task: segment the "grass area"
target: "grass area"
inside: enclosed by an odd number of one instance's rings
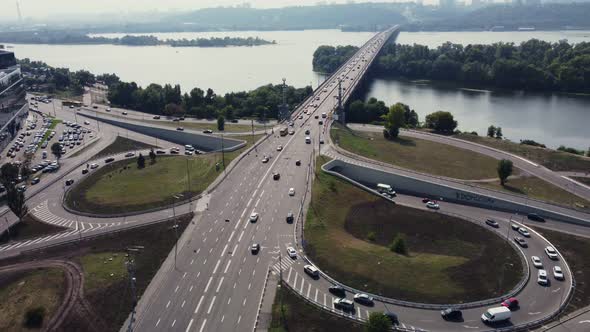
[[[126,138],[118,135],[114,142],[97,153],[95,156],[97,158],[129,151],[149,149],[152,148],[156,148],[155,146],[134,140]]]
[[[533,226],[533,228],[553,243],[566,259],[574,276],[576,283],[573,297],[565,311],[566,313],[570,313],[586,306],[590,305],[590,260],[587,259],[590,257],[590,242],[588,238],[581,237]],[[566,278],[571,277],[566,275]]]
[[[49,321],[59,306],[63,299],[65,290],[65,280],[63,271],[59,269],[39,269],[11,277],[4,278],[0,292],[0,331],[38,331],[40,328],[28,328],[24,325],[26,312],[31,309],[38,308],[44,308],[44,313],[42,327]]]
[[[271,326],[268,332],[309,332],[332,331],[337,331],[360,332],[364,331],[363,326],[345,319],[335,316],[312,305],[306,302],[289,289],[284,287],[278,287],[272,309],[272,317]]]
[[[198,195],[210,185],[223,171],[223,166],[216,170],[216,163],[221,163],[221,153],[216,153],[191,156],[158,156],[155,164],[151,164],[147,155],[145,168],[137,169],[136,158],[117,161],[102,167],[76,185],[68,194],[66,198],[66,203],[80,211],[98,213],[105,211],[110,214],[124,212],[138,211],[170,205],[174,202],[174,196],[180,194],[186,199]],[[244,148],[225,154],[225,160],[226,166],[242,152]],[[247,140],[247,148],[261,136],[245,136],[236,138]]]
[[[109,287],[116,283],[126,279],[127,275],[125,264],[126,257],[124,252],[103,252],[99,253],[95,253],[82,256],[80,260],[84,272],[85,282],[84,286],[85,292],[94,292],[101,289]]]
[[[0,244],[7,243],[11,241],[20,241],[41,236],[44,235],[48,235],[60,232],[67,229],[61,227],[41,222],[36,219],[30,215],[25,216],[21,222],[15,224],[10,228],[10,232],[4,232],[0,237]]]
[[[306,251],[315,263],[334,278],[350,286],[378,294],[405,300],[438,303],[456,303],[479,300],[500,295],[511,289],[520,279],[522,270],[520,260],[515,251],[501,237],[494,236],[482,227],[466,221],[440,214],[395,205],[319,170],[323,160],[319,160],[312,192],[312,198],[305,227]],[[404,236],[409,250],[409,255],[401,255],[391,252],[388,247],[397,234]],[[491,274],[499,278],[489,278]]]
[[[588,185],[590,185],[590,177],[570,177],[573,179],[581,183]]]
[[[506,140],[501,140],[467,134],[454,135],[454,137],[485,145],[519,155],[530,160],[540,164],[554,171],[578,171],[587,172],[590,168],[590,158],[586,158],[569,153],[545,148],[536,147],[528,145],[524,145]]]
[[[590,202],[587,201],[569,192],[551,184],[537,177],[519,177],[521,178],[509,179],[505,186],[501,186],[499,181],[495,182],[487,182],[478,184],[482,186],[528,196],[533,198],[568,206],[584,209],[590,209]]]
[[[460,179],[477,180],[497,177],[496,167],[498,162],[493,158],[467,150],[436,142],[412,138],[398,138],[394,140],[386,140],[381,133],[352,131],[339,125],[333,125],[331,133],[332,140],[345,150],[373,159],[421,172]]]

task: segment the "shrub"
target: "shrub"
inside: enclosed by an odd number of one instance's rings
[[[372,231],[367,234],[367,238],[369,241],[374,242],[376,239],[376,233]]]
[[[42,326],[45,314],[45,308],[41,307],[36,307],[28,310],[25,314],[24,322],[24,326],[28,328],[39,328]]]
[[[398,234],[394,239],[390,245],[389,247],[391,251],[401,255],[407,255],[408,253],[408,249],[406,243],[405,238],[402,234]]]

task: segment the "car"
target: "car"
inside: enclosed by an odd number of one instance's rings
[[[521,227],[517,230],[522,236],[526,237],[530,237],[530,234],[526,228]]]
[[[538,271],[538,275],[537,282],[541,285],[548,285],[549,281],[547,278],[547,274],[545,270],[543,269],[542,269]]]
[[[399,321],[398,317],[395,313],[391,312],[387,311],[389,312],[385,312],[384,314],[389,320],[393,326],[395,326],[399,325]]]
[[[295,131],[293,130],[291,130],[287,133],[290,135],[294,135],[295,133]]]
[[[192,155],[195,153],[193,152],[194,151],[186,150],[184,154],[187,155]]]
[[[156,150],[155,153],[159,155],[164,154],[166,154],[166,151],[162,150],[158,149],[160,150]]]
[[[512,230],[518,231],[518,230],[520,227],[518,224],[512,223],[511,222],[511,226]]]
[[[259,214],[256,212],[252,212],[249,218],[250,222],[256,222],[259,218]]]
[[[88,168],[86,168],[82,170],[82,173],[83,175],[88,173],[89,172]]]
[[[173,148],[175,147],[171,148],[170,149],[170,154],[178,154],[180,153],[180,149],[178,148]]]
[[[544,250],[548,257],[552,260],[556,260],[558,259],[558,255],[556,250],[552,247],[550,246],[546,246]]]
[[[98,109],[98,106],[97,105],[93,105],[92,108],[94,109]],[[73,108],[73,107],[72,106],[72,108]]]
[[[125,154],[125,157],[132,157],[136,154],[133,152],[129,152]]]
[[[492,219],[488,218],[489,219],[486,219],[485,223],[490,226],[495,228],[499,228],[499,226],[498,222]]]
[[[86,125],[90,125],[90,122],[86,120],[87,121],[84,121],[85,126]]]
[[[109,163],[114,161],[115,159],[112,157],[108,157],[110,158],[105,159],[105,163]]]
[[[66,179],[65,185],[68,186],[72,185],[74,182],[74,180],[72,179],[68,179],[67,181]]]
[[[319,271],[315,266],[311,265],[305,265],[304,268],[304,272],[314,279],[318,279],[319,277]]]
[[[288,194],[290,195],[288,196],[294,196],[295,194],[295,189],[293,188],[289,188]]]
[[[289,211],[286,217],[286,221],[289,223],[292,223],[294,220],[294,215],[292,211]]]
[[[324,144],[324,139],[322,138],[321,137],[319,143],[322,144]]]
[[[204,130],[203,133],[207,134],[211,134],[214,132],[211,130]]]
[[[553,274],[555,279],[558,280],[564,280],[564,275],[562,270],[560,266],[554,266],[553,269]]]
[[[262,163],[268,163],[269,159],[267,156],[264,156],[262,160]]]
[[[280,178],[280,173],[273,173],[273,179],[275,180],[279,180]]]
[[[525,239],[517,236],[518,237],[514,237],[514,241],[519,245],[524,248],[527,248],[528,246],[528,245]]]
[[[543,265],[541,259],[537,256],[531,256],[531,260],[533,264],[534,267],[539,268],[543,268]]]
[[[177,127],[176,130],[179,131],[184,131],[184,128],[182,127]]]
[[[541,222],[545,222],[545,219],[539,215],[535,213],[529,213],[527,216],[528,219],[531,220]]]
[[[438,210],[440,208],[438,203],[435,201],[429,201],[426,203],[426,207],[432,209]]]
[[[239,122],[238,119],[232,119],[231,118],[230,123],[238,123]]]
[[[355,302],[365,305],[370,306],[374,305],[373,298],[368,295],[364,293],[356,293],[353,298]]]
[[[448,309],[441,310],[441,317],[445,320],[461,320],[462,318],[462,313],[459,309],[453,308],[446,308]]]
[[[155,120],[162,118],[158,115],[156,115],[152,117],[154,118],[152,119],[157,119]]]
[[[334,308],[339,309],[343,311],[347,311],[351,312],[354,311],[354,303],[351,301],[347,299],[343,298],[337,298],[333,300],[333,304]]]
[[[283,150],[283,146],[281,145],[280,144],[277,148],[277,151],[282,151]]]
[[[174,117],[173,122],[178,122],[181,120],[179,118],[175,118]]]
[[[303,115],[301,115],[300,114],[299,119],[303,119]]]
[[[25,192],[27,187],[25,186],[27,185],[22,184],[24,185],[21,185],[16,188],[18,192]]]
[[[422,201],[423,203],[427,203],[432,199],[427,198],[423,198]]]
[[[38,177],[36,177],[31,180],[31,185],[34,185],[40,182],[40,178]]]
[[[323,121],[321,119],[319,122],[318,120],[318,125],[323,125]]]
[[[295,166],[300,166],[301,164],[301,160],[296,160],[295,164],[297,165]]]
[[[252,243],[251,249],[251,253],[254,254],[258,254],[258,253],[260,250],[260,244],[256,243],[254,243],[253,245]]]
[[[344,288],[341,286],[339,285],[329,286],[329,292],[332,294],[337,295],[335,296],[340,297],[344,298],[346,296],[346,292]]]
[[[319,116],[317,115],[314,116],[315,119],[319,119]]]
[[[95,163],[91,164],[90,163],[90,168],[93,169],[95,169],[99,167],[99,165]]]
[[[126,111],[122,112],[122,115],[128,115],[128,112],[124,112]],[[109,111],[111,110],[106,110]]]
[[[287,247],[287,249],[286,249],[289,256],[290,257],[293,259],[297,258],[297,254],[296,250],[292,247]]]
[[[306,131],[305,129],[305,134],[308,135],[310,134],[310,130],[308,128]]]
[[[511,310],[515,310],[515,309],[519,308],[519,302],[516,298],[512,297],[505,300],[500,304],[505,307],[506,307]]]

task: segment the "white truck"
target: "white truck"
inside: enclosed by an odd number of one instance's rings
[[[487,310],[482,314],[481,318],[484,323],[488,324],[492,324],[500,322],[505,321],[511,318],[511,312],[509,308],[502,306],[501,307],[497,307],[491,308]]]
[[[378,182],[377,187],[378,192],[383,194],[384,193],[395,196],[396,194],[391,185],[379,183]]]

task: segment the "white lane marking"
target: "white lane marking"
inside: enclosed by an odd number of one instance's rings
[[[202,295],[195,309],[194,313],[195,315],[198,311],[201,305],[204,298],[204,295]]]
[[[222,276],[218,284],[216,291],[216,293],[218,293],[222,284],[224,280],[224,276],[223,278]]]
[[[182,279],[183,278],[184,279],[186,277],[187,273],[188,272],[184,272]]]
[[[221,258],[227,250],[228,244],[226,244],[223,249],[220,255]]]
[[[247,299],[248,298],[244,298],[243,305],[244,306],[245,306]]]
[[[171,327],[174,327],[175,323],[176,323],[176,319],[172,322]]]
[[[241,242],[242,236],[244,235],[244,231],[243,229],[238,239],[238,243]]]
[[[205,293],[207,292],[210,285],[212,281],[213,277],[210,277],[210,279],[208,281],[205,289],[204,292]]]
[[[205,325],[207,321],[207,319],[204,319],[204,320],[199,331],[200,332],[202,332],[204,329]]]
[[[186,300],[183,300],[182,305],[181,303],[181,308],[183,308],[185,304]]]
[[[216,299],[216,296],[213,296],[213,298],[211,302],[207,311],[207,314],[210,314],[211,311]]]
[[[292,269],[290,266],[287,278],[287,283],[289,283],[291,272],[292,274]]]
[[[311,288],[311,283],[309,283],[308,286],[307,293],[306,297],[309,298],[309,296]]]
[[[194,321],[194,319],[191,319],[185,331],[185,332],[189,332],[190,329]]]
[[[191,259],[190,265],[192,265],[194,263],[194,259]]]
[[[225,315],[223,315],[221,319],[221,323],[223,323]]]
[[[214,274],[216,273],[220,263],[220,259],[218,259],[218,260],[213,271],[213,275]]]
[[[232,252],[232,257],[236,252],[238,244],[236,244],[233,249]]]
[[[318,293],[318,289],[316,287],[315,293],[314,302],[317,302]]]
[[[179,287],[179,284],[175,289],[174,293],[176,293],[178,291]]]
[[[232,242],[231,241],[235,233],[235,229],[234,232],[233,230],[228,240],[228,242]]]
[[[228,300],[227,304],[229,305],[231,302],[231,296]]]
[[[171,303],[171,301],[169,300],[166,306],[167,309]]]
[[[224,270],[224,274],[227,273],[229,267],[231,263],[231,258],[227,263],[225,268]]]
[[[161,320],[160,318],[159,318],[155,325],[156,328],[159,324]]]
[[[193,286],[194,285],[191,285],[189,291],[190,292],[192,292]]]
[[[241,320],[241,316],[242,318],[241,314],[238,318],[237,324],[239,324]]]

